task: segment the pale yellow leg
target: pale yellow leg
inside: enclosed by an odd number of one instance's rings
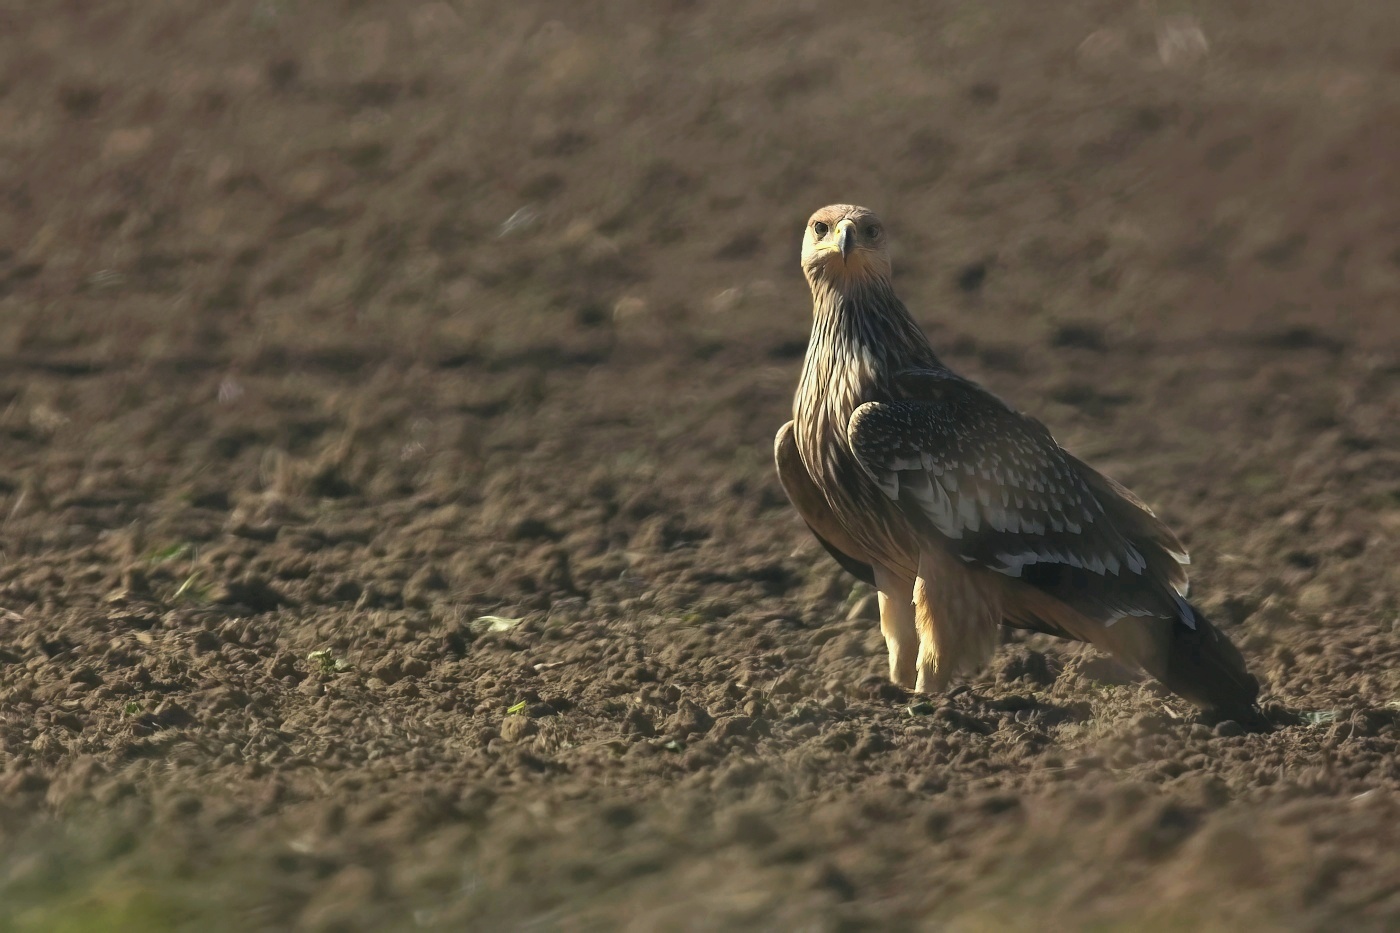
[[[922,694],[944,692],[951,678],[950,664],[940,664],[940,653],[935,620],[931,611],[929,586],[921,576],[915,583],[914,592],[915,622],[919,645],[915,691]]]
[[[911,689],[915,686],[919,639],[916,627],[912,584],[877,568],[875,572],[880,611],[881,629],[888,648],[891,681],[905,689]]]

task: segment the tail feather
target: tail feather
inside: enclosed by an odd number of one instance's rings
[[[1174,692],[1204,709],[1234,719],[1250,719],[1258,716],[1256,703],[1260,689],[1259,681],[1250,673],[1238,648],[1194,606],[1197,625],[1194,630],[1174,621],[1170,623],[1164,638],[1137,660],[1145,670]]]
[[[1197,607],[1187,604],[1196,627],[1190,628],[1179,618],[1124,617],[1108,625],[1082,614],[1041,591],[1032,588],[1007,585],[1004,623],[1091,643],[1102,650],[1139,667],[1180,696],[1215,715],[1250,723],[1262,721],[1256,702],[1261,687],[1235,645]]]

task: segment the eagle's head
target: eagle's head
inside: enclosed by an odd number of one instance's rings
[[[815,212],[808,221],[804,235],[801,257],[804,272],[814,291],[823,286],[845,294],[849,288],[880,279],[888,279],[892,271],[883,224],[869,208],[850,205],[830,205]]]

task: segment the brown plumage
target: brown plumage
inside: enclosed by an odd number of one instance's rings
[[[836,204],[817,211],[806,226],[801,261],[814,298],[812,333],[794,403],[794,417],[777,434],[775,452],[779,476],[788,496],[821,543],[847,570],[877,587],[893,682],[920,692],[943,691],[954,676],[976,672],[996,650],[1000,623],[1088,642],[1142,668],[1187,700],[1222,715],[1252,718],[1259,687],[1232,643],[1187,601],[1186,549],[1136,496],[1063,450],[1044,426],[943,366],[893,289],[885,233],[877,217],[865,208]]]

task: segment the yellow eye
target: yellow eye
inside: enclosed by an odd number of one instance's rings
[[[829,226],[824,222],[818,221],[813,224],[813,231],[819,239],[825,237],[829,231]]]

